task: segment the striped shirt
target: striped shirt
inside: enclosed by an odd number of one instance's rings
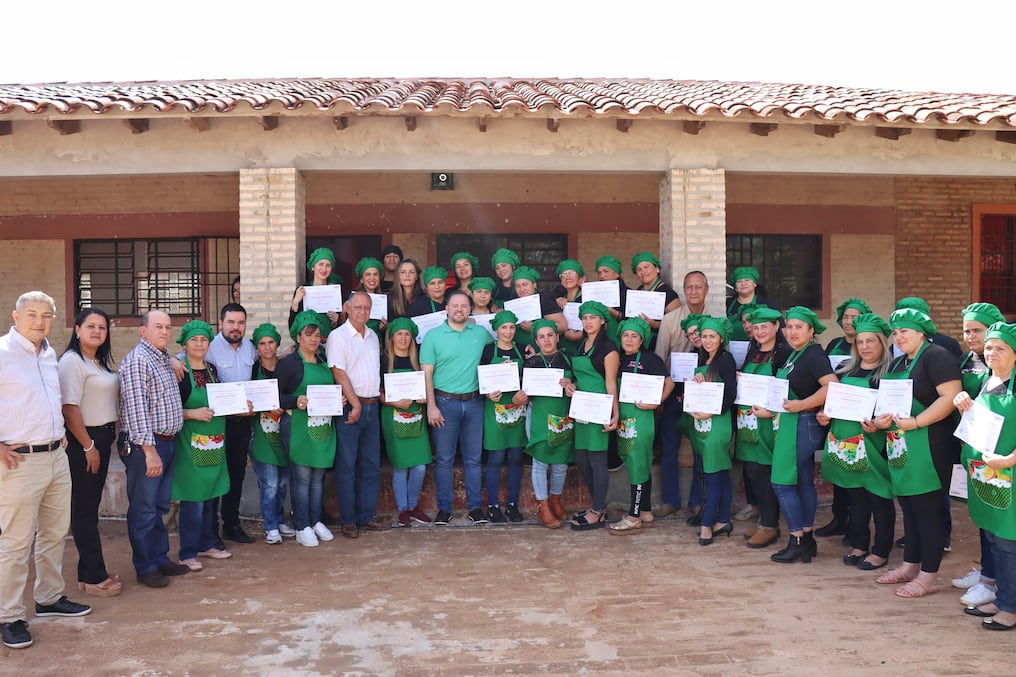
[[[173,436],[181,429],[183,422],[182,406],[177,381],[170,365],[170,357],[167,351],[159,349],[143,338],[124,358],[119,368],[120,394],[120,416],[121,428],[126,431],[131,442],[138,445],[155,446],[155,435]]]
[[[56,353],[44,338],[41,347],[37,352],[35,345],[12,327],[9,333],[0,338],[0,442],[11,446],[20,444],[39,445],[61,440],[65,434]]]

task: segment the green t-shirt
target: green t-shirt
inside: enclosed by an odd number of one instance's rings
[[[434,366],[433,385],[435,389],[454,394],[463,394],[478,391],[477,367],[480,363],[484,347],[494,340],[486,330],[469,321],[461,332],[451,328],[446,321],[426,334],[420,350],[420,363]]]

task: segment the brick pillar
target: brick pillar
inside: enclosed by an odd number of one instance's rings
[[[664,279],[672,280],[674,288],[682,295],[683,276],[690,270],[701,270],[709,280],[709,293],[706,303],[706,310],[710,315],[722,316],[725,312],[726,251],[725,206],[725,170],[699,169],[671,169],[665,173],[661,181],[660,196],[660,248]]]
[[[282,334],[284,343],[288,341],[288,312],[293,289],[304,281],[306,257],[305,246],[305,193],[303,177],[296,168],[240,169],[239,195],[240,268],[242,303],[248,311],[248,330],[264,322],[272,322]]]

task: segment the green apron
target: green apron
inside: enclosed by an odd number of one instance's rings
[[[1016,540],[1016,505],[1012,501],[1012,484],[1013,468],[995,469],[988,467],[982,459],[982,454],[964,443],[963,450],[963,461],[968,470],[968,507],[972,521],[980,528],[1005,539]],[[995,413],[1006,417],[996,447],[996,453],[1006,455],[1016,448],[1016,401],[1013,396],[1013,378],[1010,378],[1006,394],[1001,396],[994,396],[982,391],[975,400]]]
[[[655,433],[655,412],[651,410],[645,411],[640,409],[633,403],[620,402],[619,407],[619,424],[617,432],[618,454],[625,462],[630,484],[641,484],[649,481]],[[640,364],[641,350],[636,355],[632,373],[639,373],[638,368]],[[618,379],[618,389],[620,389],[620,373]]]
[[[571,357],[577,355],[585,338],[575,341],[564,338],[564,334],[561,334],[560,349]],[[567,292],[565,298],[566,302],[577,303],[581,304],[581,289],[580,287],[574,300],[567,299]],[[583,448],[578,446],[577,446],[577,448]]]
[[[764,465],[772,465],[773,449],[775,437],[772,418],[759,418],[754,414],[751,406],[735,404],[736,410],[736,425],[737,431],[735,443],[735,456],[738,460],[758,463]],[[772,375],[772,365],[771,360],[775,350],[770,355],[770,361],[762,363],[745,363],[741,371],[751,374]]]
[[[483,444],[485,449],[494,451],[525,447],[526,443],[525,417],[526,407],[513,405],[514,392],[503,392],[497,403],[485,397],[484,410]],[[521,371],[524,358],[517,344],[513,344],[518,359],[512,359]],[[497,364],[499,359],[495,342],[492,358],[490,364]]]
[[[890,476],[893,492],[897,496],[908,496],[922,494],[942,488],[933,463],[927,426],[910,431],[899,430],[894,423],[887,433],[887,453]],[[901,373],[887,373],[881,378],[892,380],[904,380],[909,378],[914,367],[929,344],[925,341],[906,371]],[[910,416],[917,417],[926,408],[914,397]]]
[[[698,444],[693,444],[693,451],[702,456],[703,472],[712,473],[728,470],[732,467],[730,455],[730,445],[732,433],[730,422],[730,410],[723,414],[715,415],[708,419],[699,420],[692,417],[692,426],[691,439]],[[695,374],[705,374],[709,366],[703,365],[695,369]]]
[[[981,359],[974,359],[974,353],[969,351],[960,364],[962,389],[972,398],[976,398],[981,391],[983,385],[991,374],[984,363]]]
[[[526,419],[528,442],[524,450],[533,458],[546,464],[564,464],[574,462],[574,452],[575,421],[568,416],[571,399],[563,395],[559,397],[538,396],[531,398]],[[564,378],[572,378],[573,374],[571,367],[565,367]],[[548,366],[544,357],[545,366]]]
[[[596,347],[585,353],[581,353],[581,341],[577,352],[572,359],[572,363],[578,389],[587,392],[603,394],[607,393],[605,378],[595,369],[589,356]],[[575,449],[598,452],[607,451],[610,433],[603,430],[603,425],[599,424],[576,422]],[[605,325],[600,331],[606,330]]]
[[[191,502],[201,502],[223,495],[229,491],[230,484],[225,452],[225,416],[216,416],[210,421],[185,420],[175,439],[176,453],[172,470],[173,474],[171,494],[172,499]],[[191,386],[190,394],[183,404],[183,409],[195,409],[208,407],[207,389],[196,386],[190,366],[186,364]]]
[[[750,339],[744,331],[740,315],[742,304],[738,302],[736,293],[727,309],[727,316],[731,323],[732,329],[729,341],[745,341]],[[749,305],[757,301],[757,295],[754,295],[751,301],[744,305]]]
[[[823,479],[842,488],[863,488],[876,495],[889,499],[893,498],[886,459],[882,455],[886,441],[886,432],[865,433],[860,422],[832,419],[822,458],[821,471]],[[844,384],[870,389],[869,377],[849,376],[844,375],[839,381]]]
[[[260,412],[255,414],[253,429],[252,456],[255,461],[275,466],[286,467],[289,463],[282,442],[280,432],[280,425],[281,415],[277,416],[270,412]],[[257,380],[262,380],[266,378],[259,364]]]
[[[797,444],[799,412],[780,412],[773,418],[774,442],[771,478],[771,483],[780,485],[793,486],[797,485]],[[789,375],[800,356],[812,344],[810,343],[800,350],[793,352],[783,367],[778,369],[775,377],[789,381]],[[788,400],[800,400],[791,388],[788,392]]]
[[[334,417],[328,416],[309,417],[306,409],[292,409],[291,416],[290,459],[293,464],[317,468],[333,468],[336,449],[336,432],[332,423]],[[308,385],[334,385],[333,376],[327,364],[309,363],[299,354],[304,364],[304,376],[293,395],[297,396],[306,395]]]
[[[834,343],[831,348],[827,351],[827,355],[832,356],[847,356],[851,355],[851,344],[846,341],[845,337],[841,337],[834,339]]]
[[[381,428],[388,457],[394,468],[404,469],[431,463],[432,458],[427,415],[425,406],[415,402],[407,409],[399,409],[384,403],[380,408]],[[394,369],[392,373],[400,373],[414,371],[410,369]]]

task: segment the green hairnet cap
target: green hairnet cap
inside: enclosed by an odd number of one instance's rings
[[[328,260],[334,268],[335,262],[335,258],[333,253],[330,249],[323,247],[313,250],[309,256],[307,264],[307,269],[312,270],[315,264],[319,261],[324,260]]]
[[[389,322],[386,330],[389,337],[393,336],[397,331],[404,330],[409,331],[414,339],[418,336],[419,331],[417,326],[413,320],[407,317],[398,317]]]
[[[377,269],[380,274],[383,269],[383,265],[381,261],[372,257],[368,257],[360,260],[355,267],[355,277],[358,279],[362,278],[364,272],[372,268]]]
[[[580,318],[590,314],[598,316],[605,321],[608,321],[610,317],[609,309],[601,302],[597,301],[586,301],[579,306],[578,313]]]
[[[703,318],[699,327],[700,334],[707,330],[711,330],[717,333],[720,337],[721,343],[726,344],[732,331],[732,326],[727,318],[720,318],[708,316]]]
[[[755,303],[749,303],[741,305],[738,315],[738,319],[743,320],[747,316],[749,316],[753,313],[759,309],[759,305]]]
[[[760,273],[754,266],[743,266],[735,269],[732,275],[732,282],[736,283],[738,280],[749,279],[756,283],[760,280]]]
[[[652,337],[652,330],[648,323],[640,317],[634,317],[625,320],[619,324],[618,331],[618,338],[626,331],[633,331],[638,334],[641,338],[643,346],[648,345]]]
[[[905,328],[914,330],[922,333],[926,336],[932,336],[937,333],[937,329],[929,315],[919,310],[912,308],[903,308],[894,311],[890,316],[889,322],[892,329],[896,329]]]
[[[804,322],[810,325],[814,330],[815,334],[821,334],[826,328],[824,324],[820,322],[815,312],[809,308],[802,306],[793,306],[786,311],[786,316],[787,320],[796,319]]]
[[[638,265],[644,262],[651,262],[655,267],[660,268],[661,266],[659,259],[650,252],[643,251],[645,252],[640,252],[634,255],[631,262],[631,269],[632,273],[635,273]]]
[[[270,323],[263,323],[254,330],[252,334],[252,341],[256,346],[263,337],[271,337],[277,344],[281,344],[281,335],[275,326]]]
[[[693,327],[699,327],[704,316],[703,314],[695,313],[691,313],[686,318],[681,321],[681,329],[686,332],[688,331]]]
[[[887,322],[879,316],[873,313],[863,313],[855,318],[852,325],[857,334],[864,333],[880,333],[884,336],[888,337],[891,333],[891,328]]]
[[[425,286],[435,279],[447,280],[447,270],[438,266],[429,266],[423,271],[422,276],[424,284]]]
[[[514,280],[522,279],[529,280],[536,284],[540,278],[539,272],[528,266],[522,266],[515,269],[514,274]]]
[[[507,310],[502,310],[493,316],[491,323],[492,328],[496,330],[506,323],[518,324],[518,317],[514,312]]]
[[[962,318],[964,322],[969,321],[976,321],[982,323],[987,327],[997,323],[1005,323],[1006,319],[1003,313],[994,304],[988,303],[972,303],[965,308],[962,312]]]
[[[540,329],[548,327],[554,330],[555,334],[559,333],[556,323],[554,321],[543,318],[531,322],[531,334],[535,337]]]
[[[930,317],[930,308],[927,302],[923,298],[917,297],[905,297],[898,300],[896,304],[896,309],[914,309],[919,311]]]
[[[607,267],[619,275],[622,271],[622,263],[617,257],[610,255],[605,255],[600,257],[596,260],[595,267],[597,270],[601,267]]]
[[[776,323],[780,321],[782,317],[782,313],[778,309],[771,308],[763,304],[762,305],[758,305],[751,315],[750,319],[753,324],[757,324],[765,322]]]
[[[493,279],[489,277],[477,277],[472,279],[469,285],[469,290],[474,291],[481,289],[486,290],[491,293],[493,293],[495,289],[495,283]]]
[[[843,316],[846,310],[852,308],[858,310],[861,314],[872,313],[872,310],[866,302],[859,298],[852,297],[845,300],[836,308],[837,314],[837,324],[842,324]]]
[[[502,263],[507,263],[516,269],[520,264],[520,257],[513,251],[506,248],[500,248],[494,252],[491,258],[491,263],[492,267]]]
[[[471,265],[474,275],[478,270],[479,261],[475,256],[467,252],[458,252],[451,257],[451,268],[454,272],[456,262],[461,259],[465,259],[469,261]]]
[[[998,339],[1003,341],[1009,345],[1014,350],[1016,350],[1016,324],[1008,324],[1003,321],[999,321],[989,326],[985,336],[985,340],[994,339]]]
[[[565,272],[570,271],[574,271],[580,276],[584,276],[584,270],[581,264],[576,259],[565,259],[560,262],[557,267],[556,272],[559,276]]]
[[[326,315],[309,310],[305,310],[300,312],[296,315],[290,328],[290,336],[295,342],[299,333],[308,326],[315,325],[320,329],[323,337],[326,335],[326,327],[330,330],[330,323]],[[323,323],[321,317],[325,318]]]
[[[214,330],[209,323],[199,320],[191,320],[182,326],[178,340],[179,345],[183,346],[191,338],[195,336],[204,336],[210,341],[214,335]]]

